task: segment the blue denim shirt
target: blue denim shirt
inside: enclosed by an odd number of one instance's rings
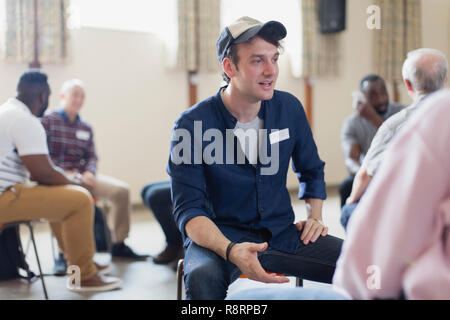
[[[287,253],[295,253],[300,242],[299,235],[294,223],[295,218],[286,184],[287,172],[292,157],[292,167],[299,180],[299,199],[316,198],[325,200],[324,163],[319,158],[316,146],[301,103],[291,94],[276,90],[271,100],[262,101],[258,117],[264,120],[264,127],[267,131],[266,138],[267,155],[275,157],[278,151],[279,158],[278,169],[275,174],[262,173],[273,164],[273,159],[267,164],[267,159],[254,166],[245,159],[245,163],[237,161],[239,144],[236,137],[228,129],[235,129],[237,119],[225,108],[220,95],[221,88],[217,94],[197,104],[181,114],[175,123],[171,144],[171,155],[168,162],[167,171],[171,178],[171,189],[175,220],[185,240],[185,247],[191,240],[186,236],[185,225],[191,219],[198,216],[205,216],[211,219],[229,240],[238,242],[251,230],[263,230],[271,247]],[[206,162],[201,155],[208,153],[223,156],[223,161]],[[223,140],[208,135],[202,136],[209,129],[215,129],[215,133],[222,135]],[[274,129],[285,133],[278,138],[269,136]],[[232,161],[226,159],[232,151]],[[227,133],[231,139],[226,142]],[[210,150],[216,148],[215,153]],[[181,156],[184,160],[180,163]]]

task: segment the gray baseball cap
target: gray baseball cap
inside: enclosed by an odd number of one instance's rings
[[[219,61],[222,62],[226,55],[228,48],[233,44],[246,42],[248,41],[258,34],[266,33],[274,35],[277,40],[280,40],[286,37],[287,31],[283,24],[277,21],[271,21],[264,23],[250,17],[245,16],[240,18],[223,29],[217,41],[216,46]]]

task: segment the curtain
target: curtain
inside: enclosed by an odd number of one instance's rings
[[[178,42],[177,65],[181,69],[189,71],[218,71],[220,68],[215,45],[220,32],[220,0],[178,0]]]
[[[402,66],[408,52],[421,47],[421,0],[377,0],[373,3],[381,8],[381,30],[374,29],[375,34],[373,46],[374,50],[374,71],[387,80],[394,81],[398,80],[402,82]]]
[[[38,56],[40,63],[51,64],[58,64],[66,62],[68,55],[68,33],[66,24],[68,17],[67,10],[71,0],[38,0]],[[34,0],[6,0],[6,21],[5,54],[4,58],[6,61],[30,63],[34,60],[35,19]]]
[[[340,54],[340,33],[332,34],[320,34],[318,15],[318,1],[314,0],[299,0],[300,4],[302,19],[302,51],[301,76],[308,77],[338,76],[339,72]]]

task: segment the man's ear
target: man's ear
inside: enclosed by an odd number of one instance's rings
[[[234,64],[230,58],[226,57],[222,62],[222,68],[227,75],[230,79],[235,75],[235,68]]]
[[[408,79],[404,79],[404,82],[406,87],[408,91],[415,91],[413,88],[413,87],[411,83]]]

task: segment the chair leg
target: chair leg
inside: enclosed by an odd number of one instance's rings
[[[41,281],[43,288],[45,299],[48,300],[48,296],[46,288],[44,279],[44,275],[42,271],[37,249],[34,236],[33,229],[33,228],[30,222],[25,223],[28,227],[30,231],[30,235],[31,239],[34,249],[37,262],[39,271],[39,276],[40,274]]]
[[[184,261],[185,260],[181,259],[178,261],[177,270],[177,300],[182,300],[182,285],[184,273]]]

